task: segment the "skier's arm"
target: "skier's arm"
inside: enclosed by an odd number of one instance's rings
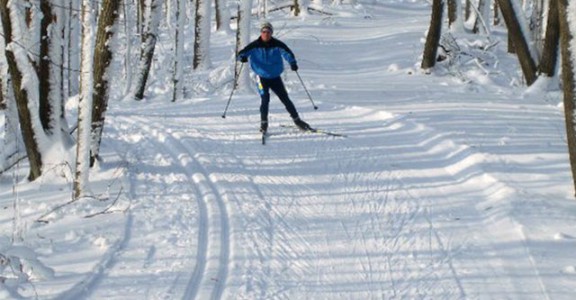
[[[298,70],[297,62],[295,56],[291,50],[288,46],[281,42],[280,43],[280,47],[279,47],[281,55],[289,64],[294,72]]]

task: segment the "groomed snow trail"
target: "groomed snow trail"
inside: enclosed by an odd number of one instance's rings
[[[383,90],[383,83],[407,85],[404,95],[416,91],[415,97],[442,94],[442,87],[434,90],[433,79],[405,75],[419,57],[400,57],[394,49],[418,46],[429,15],[429,5],[414,4],[414,9],[406,10],[393,6],[371,7],[373,13],[367,21],[340,19],[324,28],[320,38],[314,26],[304,26],[292,32],[288,21],[285,39],[301,58],[301,72],[321,109],[313,112],[295,76],[287,73],[286,84],[303,117],[315,127],[345,134],[348,139],[303,133],[278,126],[291,123],[275,96],[271,102],[270,129],[271,135],[266,146],[260,144],[258,102],[256,95],[236,94],[226,120],[220,117],[227,99],[217,96],[204,101],[187,99],[176,103],[156,101],[124,106],[120,104],[110,111],[108,139],[118,142],[131,163],[132,231],[115,264],[109,267],[91,294],[92,298],[155,299],[472,299],[480,298],[535,299],[551,298],[531,254],[521,227],[508,216],[509,210],[501,204],[516,191],[483,168],[487,156],[455,138],[453,134],[430,126],[425,118],[414,118],[402,113],[392,114],[382,108],[396,97]],[[379,26],[388,29],[365,36],[366,29]],[[403,44],[407,35],[413,36],[414,45]],[[132,289],[134,281],[148,290]],[[329,25],[331,19],[322,19],[318,24]],[[384,81],[399,75],[398,82]]]
[[[506,193],[506,187],[474,166],[482,158],[466,147],[460,146],[426,126],[406,121],[404,117],[358,107],[323,105],[324,112],[315,113],[315,120],[319,125],[348,134],[346,139],[301,133],[277,126],[289,122],[280,109],[272,113],[271,131],[286,133],[271,137],[268,145],[261,146],[256,124],[257,110],[253,109],[248,115],[231,117],[224,121],[218,115],[221,103],[206,101],[173,104],[169,106],[152,104],[145,108],[113,113],[111,117],[118,131],[130,132],[126,147],[134,158],[136,173],[132,177],[135,219],[131,239],[134,248],[126,247],[119,265],[112,268],[95,292],[95,298],[106,295],[106,291],[122,285],[128,298],[245,299],[439,298],[444,299],[477,297],[488,288],[498,295],[546,295],[537,284],[530,285],[531,276],[519,283],[511,278],[497,244],[477,244],[475,240],[489,241],[481,210],[463,200],[477,199],[477,205]],[[145,220],[146,210],[164,210],[167,219],[177,218],[179,222],[164,220]],[[131,290],[125,280],[149,281],[149,291]],[[180,172],[176,174],[156,173],[146,164],[163,164]],[[135,268],[139,264],[143,277],[123,279],[122,270]],[[167,233],[166,243],[145,245],[148,236]],[[253,100],[240,96],[236,105],[249,107]],[[459,226],[463,219],[467,225],[476,224],[473,228]],[[162,224],[170,224],[176,228],[162,228]]]

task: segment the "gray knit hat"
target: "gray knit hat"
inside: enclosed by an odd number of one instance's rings
[[[261,31],[265,29],[269,29],[272,33],[273,31],[273,27],[271,23],[267,21],[266,21],[261,24],[260,29]]]

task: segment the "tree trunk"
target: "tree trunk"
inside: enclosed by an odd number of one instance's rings
[[[140,64],[138,72],[138,77],[136,83],[135,92],[134,96],[137,101],[143,99],[154,55],[155,47],[158,36],[158,29],[160,21],[160,14],[163,0],[150,0],[148,7],[146,9],[147,12],[145,18],[146,25],[144,31],[146,36],[142,45],[141,51]]]
[[[430,26],[427,37],[425,45],[421,67],[423,69],[428,69],[434,67],[436,61],[437,51],[441,35],[442,27],[442,19],[444,3],[444,0],[434,0],[432,6],[432,12]]]
[[[467,21],[473,16],[472,9],[473,11],[472,7],[473,3],[472,4],[471,0],[466,0],[465,5],[465,20]]]
[[[228,10],[228,8],[226,4],[227,2],[223,0],[215,0],[215,7],[216,15],[215,13],[216,23],[216,29],[219,31],[224,31],[229,32],[230,30],[230,14]]]
[[[490,1],[488,0],[479,0],[478,9],[477,11],[475,23],[473,28],[473,32],[476,33],[488,34],[489,32],[488,23],[490,12]]]
[[[543,20],[544,20],[544,11],[542,0],[532,0],[532,12],[530,18],[530,25],[532,40],[534,41],[535,47],[538,53],[542,53],[543,43],[542,38],[544,34]],[[553,4],[557,6],[557,3]],[[551,2],[556,2],[555,0]]]
[[[6,103],[4,95],[4,88],[3,90],[4,83],[2,79],[2,77],[0,77],[0,110],[5,110],[6,108]]]
[[[41,1],[40,6],[43,17],[40,22],[40,54],[38,60],[37,74],[39,85],[39,114],[41,123],[44,130],[51,139],[53,143],[61,143],[63,139],[68,138],[67,129],[67,123],[64,118],[63,99],[64,95],[63,86],[63,71],[64,67],[63,48],[63,41],[65,17],[64,12],[60,7],[53,7],[50,1]]]
[[[84,0],[82,11],[82,20],[83,28],[81,52],[82,67],[81,78],[81,93],[78,105],[78,125],[77,136],[76,159],[76,169],[73,189],[75,199],[79,198],[87,193],[87,187],[89,179],[90,157],[90,144],[91,120],[93,100],[93,77],[92,69],[94,54],[94,35],[96,19],[95,14],[95,9],[91,0]]]
[[[448,8],[448,12],[449,28],[452,28],[454,25],[458,20],[459,12],[458,13],[459,5],[459,0],[448,0],[447,3]]]
[[[28,104],[30,100],[28,96],[28,92],[22,88],[23,74],[19,67],[22,62],[17,60],[16,54],[26,57],[26,54],[18,53],[14,52],[21,48],[16,46],[11,50],[5,50],[8,67],[12,81],[12,85],[17,105],[21,131],[29,161],[30,167],[30,172],[28,178],[31,182],[41,176],[42,172],[42,157],[39,150],[39,146],[33,126],[33,122]],[[10,16],[10,9],[8,5],[9,0],[0,0],[0,17],[2,24],[6,47],[12,43],[12,26]]]
[[[495,0],[493,6],[493,13],[494,17],[493,21],[493,25],[498,26],[496,25],[500,25],[501,21],[500,12],[499,14],[500,10],[497,0]]]
[[[119,13],[120,0],[103,0],[102,7],[99,17],[95,43],[94,56],[94,66],[93,77],[94,81],[93,88],[93,108],[91,122],[92,126],[91,135],[92,139],[91,146],[91,166],[93,166],[98,156],[102,135],[105,118],[105,113],[107,109],[109,97],[109,82],[110,78],[107,74],[112,58],[113,53],[110,51],[109,45],[115,31],[114,29]]]
[[[185,9],[185,0],[177,0],[177,6],[175,15],[176,17],[175,42],[175,51],[174,68],[174,72],[172,77],[173,87],[173,91],[172,102],[176,101],[182,93],[182,69],[184,44],[183,33],[186,18]]]
[[[79,0],[70,0],[70,4],[71,9],[67,10],[69,13],[68,21],[69,33],[67,41],[68,47],[66,47],[66,56],[67,58],[66,63],[68,76],[66,76],[67,82],[67,88],[68,92],[67,97],[78,94],[80,90],[79,76],[77,72],[81,67],[81,55],[78,51],[78,46],[81,42],[81,33],[82,29],[81,24],[81,16],[76,15],[81,11],[81,4]]]
[[[299,0],[292,0],[294,1],[293,4],[293,15],[295,16],[299,16],[301,11],[301,5],[299,4]]]
[[[251,14],[252,0],[243,0],[240,5],[238,9],[238,13],[236,43],[236,54],[242,49],[247,46],[250,41],[250,28],[251,20],[250,18]],[[249,72],[250,72],[248,67],[242,67],[241,71],[240,73],[237,69],[238,64],[235,59],[235,66],[234,75],[237,80],[237,85],[238,89],[246,91],[250,89],[251,82],[250,81]]]
[[[211,9],[210,0],[196,0],[195,25],[195,35],[194,46],[193,67],[195,69],[205,69],[209,67],[210,63],[209,51],[210,39]]]
[[[575,119],[576,99],[576,84],[574,59],[576,59],[576,55],[575,51],[570,45],[574,40],[576,33],[571,31],[571,25],[574,26],[572,22],[576,22],[575,20],[569,20],[568,13],[568,6],[569,0],[559,0],[558,5],[560,28],[561,54],[562,58],[562,80],[564,87],[564,101],[565,118],[569,157],[573,179],[573,183],[576,190],[576,123]],[[570,0],[570,5],[573,7],[576,1]]]
[[[55,17],[52,13],[52,9],[50,1],[41,1],[40,6],[43,16],[41,20],[40,32],[41,36],[40,41],[40,47],[39,62],[38,66],[39,94],[40,119],[43,127],[47,132],[52,132],[54,124],[50,124],[55,112],[51,104],[50,97],[51,93],[55,93],[51,86],[50,81],[54,79],[51,75],[52,62],[51,61],[52,57],[50,51],[51,46],[52,34],[49,30],[50,27],[54,25],[53,21]]]
[[[527,38],[522,31],[521,26],[517,18],[517,14],[511,1],[516,1],[514,0],[498,0],[498,3],[501,9],[502,14],[508,29],[508,33],[509,37],[512,41],[514,48],[516,52],[524,75],[529,86],[534,83],[536,79],[537,68],[533,58],[532,58],[527,40]]]
[[[556,70],[556,66],[558,58],[559,30],[559,22],[558,1],[549,1],[549,8],[546,32],[541,59],[539,67],[539,73],[549,77],[555,76]]]

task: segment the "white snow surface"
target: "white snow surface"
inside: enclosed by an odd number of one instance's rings
[[[70,204],[72,175],[46,169],[43,178],[31,183],[25,180],[28,170],[26,161],[0,176],[0,277],[0,299],[573,299],[576,286],[576,204],[568,160],[561,93],[555,81],[542,81],[529,91],[522,83],[516,57],[506,54],[505,28],[492,28],[502,41],[487,53],[472,51],[487,43],[485,38],[472,35],[458,38],[462,50],[482,55],[481,60],[462,55],[455,65],[440,64],[428,76],[417,69],[431,10],[427,1],[395,1],[360,3],[350,7],[328,7],[337,14],[331,17],[310,13],[304,18],[288,17],[278,11],[267,17],[275,24],[275,34],[294,50],[300,66],[299,72],[319,109],[314,110],[296,74],[288,69],[282,77],[302,117],[314,127],[348,135],[344,138],[299,132],[279,125],[291,123],[288,115],[276,97],[272,96],[268,144],[260,144],[258,95],[250,91],[234,94],[226,118],[221,118],[232,84],[234,33],[213,33],[210,54],[213,70],[197,75],[186,65],[187,96],[172,104],[168,57],[170,47],[159,47],[153,78],[144,101],[136,102],[124,97],[119,79],[107,115],[100,160],[90,175],[93,198],[84,198]],[[164,35],[158,42],[169,45],[171,37]],[[74,114],[73,103],[66,106]]]

